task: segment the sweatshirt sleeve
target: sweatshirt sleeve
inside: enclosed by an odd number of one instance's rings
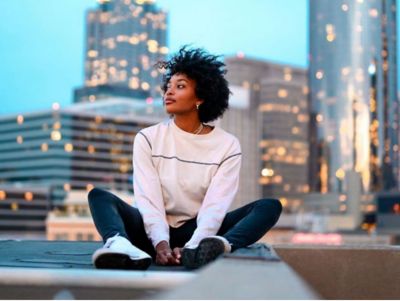
[[[135,201],[140,212],[143,218],[145,230],[147,235],[151,240],[154,247],[162,240],[169,242],[169,227],[166,217],[166,213],[158,175],[152,161],[151,152],[151,145],[149,140],[143,133],[139,132],[136,136],[134,141],[133,152],[134,190]]]
[[[202,239],[208,236],[216,235],[228,210],[232,203],[239,187],[239,177],[241,162],[241,153],[240,144],[236,138],[233,149],[230,153],[221,163],[208,188],[197,218],[197,228],[194,232],[190,240],[186,243],[185,247],[196,247]]]

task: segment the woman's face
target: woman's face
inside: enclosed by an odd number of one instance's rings
[[[197,111],[196,104],[200,104],[203,102],[199,99],[198,99],[195,93],[196,83],[195,81],[187,77],[185,74],[178,73],[173,75],[167,85],[167,89],[164,95],[164,102],[166,109],[167,113],[177,115],[181,114],[185,114],[193,111]]]

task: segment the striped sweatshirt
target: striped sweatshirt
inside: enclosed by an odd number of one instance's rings
[[[194,248],[203,238],[217,233],[238,189],[241,160],[241,151],[240,144],[237,138],[217,126],[209,133],[202,135],[195,135],[182,130],[175,124],[174,119],[170,119],[142,130],[135,137],[133,153],[134,185],[135,202],[143,218],[146,232],[155,247],[160,242],[164,240],[169,242],[169,227],[179,227],[186,221],[196,217],[197,221],[197,228],[185,246]]]

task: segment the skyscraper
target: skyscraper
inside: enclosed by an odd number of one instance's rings
[[[85,87],[75,90],[74,102],[93,102],[100,99],[113,97],[128,98],[160,97],[160,91],[161,74],[154,66],[159,60],[163,60],[168,52],[166,43],[167,33],[167,15],[157,7],[153,0],[99,0],[98,9],[88,11],[87,16],[85,66]]]
[[[310,171],[309,175],[311,190],[323,193],[348,193],[351,188],[346,180],[347,175],[356,172],[359,176],[363,193],[367,193],[398,188],[399,172],[399,127],[399,106],[397,94],[396,61],[396,5],[394,0],[310,0],[310,59],[309,80],[311,101],[310,106]]]
[[[287,211],[295,210],[301,205],[302,197],[308,190],[307,174],[308,162],[308,110],[306,78],[306,70],[292,66],[257,60],[238,57],[226,58],[228,72],[227,77],[233,94],[230,99],[230,109],[226,112],[221,121],[221,127],[236,135],[241,142],[242,150],[242,165],[240,181],[240,186],[235,204],[239,206],[259,198],[266,197],[279,198]]]

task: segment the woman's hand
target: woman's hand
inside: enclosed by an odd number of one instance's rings
[[[178,263],[179,265],[180,263],[182,248],[180,248],[176,247],[175,249],[174,247],[173,254],[173,255]]]
[[[180,252],[176,251],[175,250],[179,248],[174,248],[174,253],[171,249],[167,241],[162,241],[156,245],[156,263],[162,265],[179,265],[180,263],[180,259],[179,261],[180,256]],[[179,253],[179,259],[177,256]]]

